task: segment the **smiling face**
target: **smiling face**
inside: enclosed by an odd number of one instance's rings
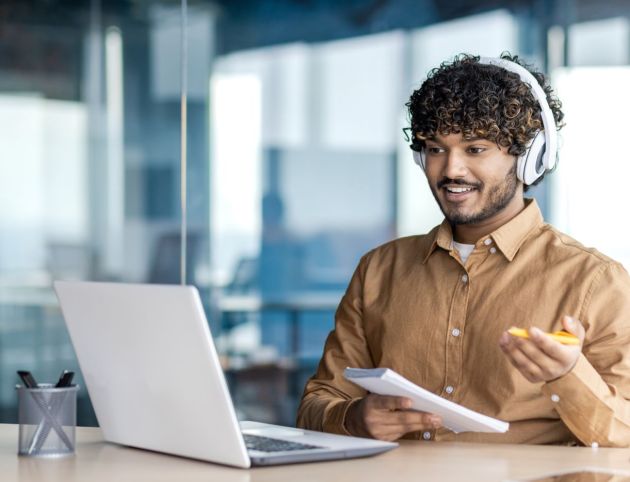
[[[425,156],[425,172],[432,192],[447,220],[453,225],[501,225],[503,219],[511,217],[513,212],[518,212],[523,206],[523,185],[516,177],[516,158],[508,153],[506,149],[498,146],[495,142],[480,138],[466,139],[460,134],[450,134],[445,136],[437,134],[433,139],[426,141]]]

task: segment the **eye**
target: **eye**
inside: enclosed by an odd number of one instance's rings
[[[472,146],[468,148],[468,152],[472,153],[473,154],[479,154],[485,151],[487,149],[484,147]]]
[[[442,153],[440,152],[444,152],[444,149],[440,147],[436,146],[427,146],[427,152],[432,155]]]

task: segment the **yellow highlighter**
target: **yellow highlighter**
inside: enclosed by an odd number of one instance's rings
[[[566,331],[562,330],[551,333],[545,333],[546,335],[559,342],[566,345],[579,345],[580,343],[579,338]],[[511,335],[523,338],[529,338],[529,334],[527,330],[515,327],[511,327],[508,331]]]

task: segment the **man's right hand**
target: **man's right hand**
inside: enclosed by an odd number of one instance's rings
[[[424,412],[410,410],[411,400],[404,397],[387,396],[370,394],[359,401],[352,404],[347,411],[345,419],[345,427],[353,436],[368,437],[386,441],[397,440],[407,433],[411,432],[435,429],[441,427],[442,422],[440,416]]]

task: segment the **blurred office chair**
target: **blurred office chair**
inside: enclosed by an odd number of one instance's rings
[[[181,236],[179,232],[167,232],[159,237],[156,242],[151,259],[149,273],[147,279],[147,283],[166,284],[175,284],[180,283],[180,266]],[[195,269],[198,265],[200,252],[200,248],[203,238],[200,232],[192,231],[187,234],[187,258],[186,260],[187,284],[195,284]]]

